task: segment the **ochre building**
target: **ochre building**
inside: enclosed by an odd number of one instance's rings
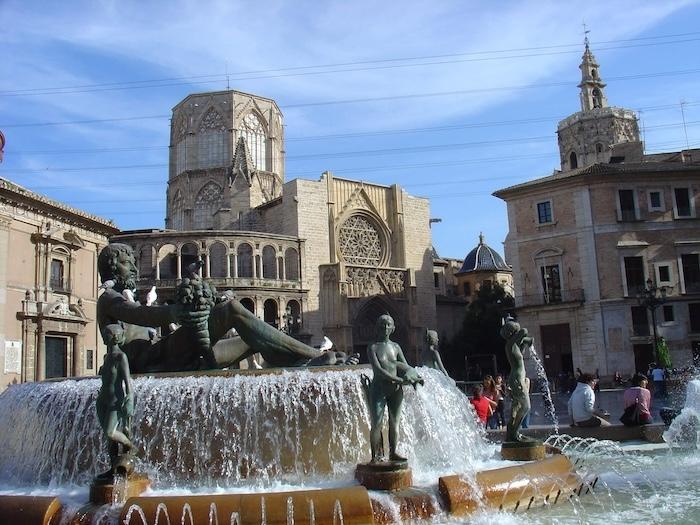
[[[120,231],[110,222],[32,192],[0,177],[0,367],[0,390],[14,383],[60,377],[94,375],[101,364],[104,350],[95,319],[99,283],[97,277],[97,253],[108,243],[108,237]]]
[[[581,111],[561,121],[558,128],[561,168],[549,176],[500,190],[493,194],[507,202],[509,230],[505,245],[505,256],[513,268],[516,305],[519,321],[536,337],[536,344],[550,378],[579,369],[607,376],[643,371],[654,358],[654,333],[666,340],[674,366],[686,366],[700,356],[700,194],[700,150],[689,150],[649,155],[644,153],[634,112],[608,106],[597,62],[586,44],[582,62]],[[655,308],[645,299],[653,292],[662,303]]]

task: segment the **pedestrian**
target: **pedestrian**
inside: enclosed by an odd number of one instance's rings
[[[497,400],[496,398],[497,405],[495,413],[497,417],[498,421],[498,428],[502,429],[506,426],[505,415],[505,395],[506,385],[504,382],[503,376],[498,373],[495,379],[495,384],[497,391]]]
[[[656,393],[658,397],[666,397],[666,390],[665,379],[666,375],[664,369],[660,365],[656,365],[651,372],[652,379],[654,383],[655,394]]]
[[[624,412],[620,419],[621,422],[627,426],[645,425],[652,422],[651,407],[651,394],[646,387],[648,382],[647,378],[642,374],[636,374],[632,380],[632,386],[626,389],[623,394]]]
[[[483,391],[483,397],[489,400],[491,407],[491,413],[487,423],[487,428],[494,429],[498,428],[496,411],[498,403],[497,404],[498,393],[494,379],[491,375],[485,375],[482,383]]]
[[[492,410],[490,400],[483,396],[483,385],[475,385],[472,392],[473,398],[469,401],[474,408],[477,417],[477,421],[482,427],[486,427],[489,416],[492,414]]]

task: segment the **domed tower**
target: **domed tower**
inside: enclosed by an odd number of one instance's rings
[[[171,127],[169,175],[167,198],[166,228],[178,230],[201,230],[224,229],[256,230],[254,208],[278,197],[284,180],[284,145],[282,113],[273,100],[232,90],[225,91],[189,95],[173,108]]]
[[[598,63],[590,49],[587,37],[580,67],[581,71],[580,96],[581,110],[561,121],[557,131],[562,171],[585,167],[597,163],[620,162],[642,155],[643,148],[640,139],[639,128],[636,115],[631,110],[609,106],[604,90],[606,85],[602,80]]]
[[[483,234],[479,234],[479,244],[467,254],[460,269],[456,274],[458,289],[458,295],[464,296],[470,301],[475,297],[480,287],[485,284],[492,284],[497,283],[504,287],[507,292],[512,294],[512,269],[499,254],[485,243]]]

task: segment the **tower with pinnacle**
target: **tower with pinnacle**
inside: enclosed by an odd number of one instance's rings
[[[631,110],[609,106],[605,93],[606,85],[601,78],[599,64],[590,49],[588,38],[585,38],[585,47],[580,66],[581,74],[581,81],[579,85],[581,110],[559,122],[557,131],[562,171],[585,167],[592,164],[638,160],[642,156],[643,151],[636,114]]]

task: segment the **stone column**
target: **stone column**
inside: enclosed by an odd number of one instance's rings
[[[238,277],[238,261],[237,252],[232,253],[233,263],[233,277],[236,278]]]
[[[181,254],[178,250],[176,253],[177,267],[177,279],[181,279],[182,278],[181,269],[182,264],[181,263]]]
[[[229,279],[231,278],[231,270],[232,256],[230,253],[227,255],[226,262],[226,278]]]
[[[40,324],[36,331],[37,350],[36,353],[35,368],[34,381],[40,381],[45,379],[45,365],[46,361],[45,338],[45,333]]]

